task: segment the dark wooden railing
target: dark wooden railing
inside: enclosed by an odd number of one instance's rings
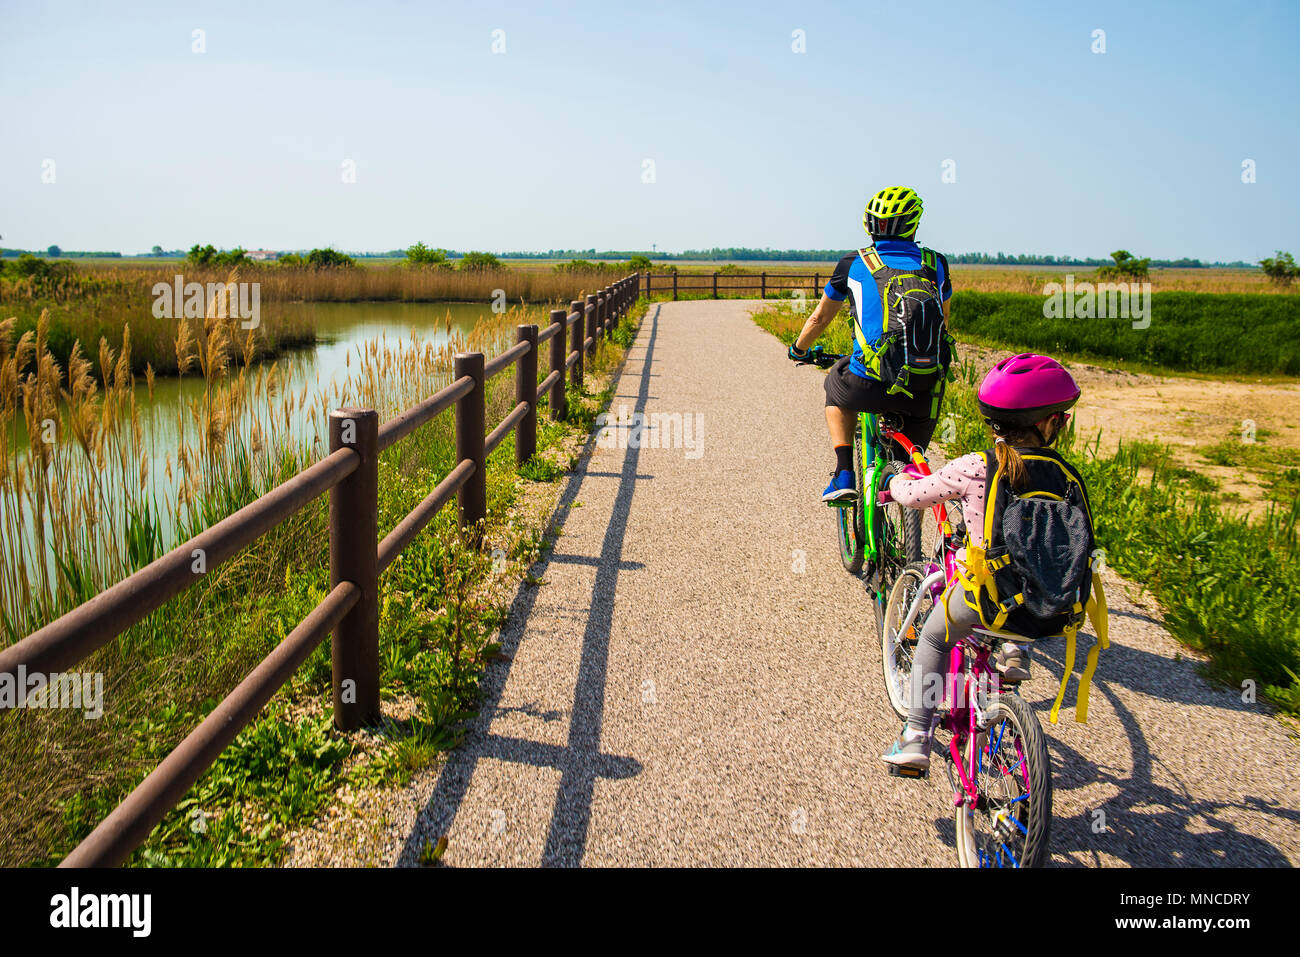
[[[828,271],[805,274],[798,274],[774,272],[744,273],[715,272],[711,273],[641,273],[641,294],[650,299],[656,294],[671,294],[673,301],[682,295],[720,297],[719,293],[733,293],[742,290],[759,298],[766,298],[770,292],[776,294],[801,289],[809,291],[812,299],[818,297],[832,272]]]
[[[323,459],[106,591],[0,652],[0,674],[19,674],[65,672],[200,579],[196,567],[207,573],[328,491],[331,591],[253,671],[62,861],[60,866],[116,866],[124,861],[328,634],[332,633],[333,722],[341,730],[354,729],[379,718],[378,576],[455,495],[461,527],[480,537],[486,512],[486,458],[514,430],[516,463],[526,462],[536,451],[537,400],[549,392],[549,416],[564,418],[566,374],[581,385],[585,358],[594,354],[598,339],[609,336],[638,297],[638,278],[630,276],[564,309],[553,310],[545,331],[532,324],[517,327],[517,344],[487,362],[481,352],[456,355],[452,383],[381,426],[375,410],[353,408],[333,410],[329,418],[330,453]],[[457,464],[410,514],[378,540],[378,454],[454,405]],[[516,406],[492,432],[485,434],[486,382],[513,364],[516,368]],[[550,340],[550,373],[538,383],[538,348]],[[572,329],[571,349],[564,349]]]

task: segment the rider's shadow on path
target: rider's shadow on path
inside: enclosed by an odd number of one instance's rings
[[[627,521],[636,483],[650,477],[637,472],[640,448],[630,445],[619,473],[586,471],[596,439],[594,433],[583,448],[578,469],[571,475],[555,509],[553,527],[561,523],[587,478],[619,479],[613,510],[598,557],[547,552],[533,566],[513,601],[500,636],[502,658],[488,668],[483,677],[481,705],[462,746],[450,754],[429,801],[421,812],[399,855],[397,866],[415,865],[427,840],[449,834],[481,758],[559,769],[561,776],[540,865],[547,866],[576,866],[582,864],[596,778],[623,779],[640,774],[642,764],[630,757],[602,754],[599,747],[603,717],[609,634],[614,610],[614,593],[619,571],[642,566],[621,560]],[[596,565],[596,575],[586,621],[566,745],[560,746],[490,733],[491,722],[497,715],[513,711],[540,711],[534,703],[507,709],[500,704],[513,659],[524,636],[539,589],[527,581],[542,578],[553,562]],[[625,368],[620,384],[640,383],[633,411],[644,412],[649,393],[652,360],[657,336],[659,306],[646,316],[648,336],[639,374]],[[560,716],[551,710],[543,719],[549,722]],[[627,364],[639,361],[629,354]]]
[[[1248,795],[1234,802],[1197,797],[1166,763],[1164,776],[1175,778],[1179,787],[1155,782],[1152,770],[1160,760],[1152,752],[1137,716],[1122,703],[1112,686],[1119,685],[1161,700],[1208,706],[1232,712],[1256,709],[1201,677],[1197,661],[1171,659],[1115,642],[1102,654],[1102,669],[1092,682],[1093,696],[1104,695],[1128,739],[1132,770],[1098,763],[1052,734],[1048,720],[1051,700],[1032,703],[1045,730],[1053,768],[1053,789],[1055,794],[1099,783],[1114,789],[1112,796],[1071,817],[1053,816],[1051,845],[1054,856],[1064,855],[1073,866],[1099,866],[1106,863],[1103,854],[1137,867],[1292,867],[1286,855],[1270,842],[1236,827],[1244,814],[1259,814],[1282,819],[1293,826],[1300,826],[1300,810]],[[1051,639],[1035,644],[1032,663],[1050,675],[1035,675],[1055,690],[1064,671],[1064,641]],[[1062,704],[1061,722],[1073,721],[1070,711],[1077,702],[1077,682],[1091,637],[1079,640],[1074,676]],[[950,815],[935,820],[936,833],[946,844],[955,845],[955,827]],[[1186,669],[1166,679],[1158,690],[1151,686],[1150,675],[1172,667]],[[1221,768],[1222,773],[1232,774],[1231,762]],[[1178,735],[1193,735],[1192,729],[1181,728]]]

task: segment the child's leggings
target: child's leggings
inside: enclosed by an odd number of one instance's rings
[[[929,732],[933,715],[942,700],[943,689],[946,684],[950,653],[956,642],[970,635],[980,621],[977,613],[967,605],[962,596],[959,585],[952,585],[945,591],[928,616],[921,630],[913,661],[911,696],[907,726],[915,731]]]

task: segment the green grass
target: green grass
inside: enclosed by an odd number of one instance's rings
[[[1048,318],[1043,315],[1044,296],[1024,293],[957,291],[952,298],[951,327],[955,335],[998,345],[1058,355],[1075,355],[1136,364],[1146,368],[1185,371],[1300,375],[1300,297],[1218,293],[1164,292],[1151,295],[1149,328],[1135,329],[1130,318]]]

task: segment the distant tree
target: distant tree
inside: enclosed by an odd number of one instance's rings
[[[495,255],[483,252],[467,252],[460,260],[458,266],[459,270],[478,272],[503,269],[502,264]]]
[[[1098,268],[1097,273],[1098,277],[1104,279],[1118,279],[1122,278],[1145,279],[1149,276],[1150,258],[1137,259],[1128,251],[1123,249],[1110,253],[1115,265],[1105,265]]]
[[[154,245],[151,250],[151,255],[157,257],[161,256],[165,253],[160,245]]]
[[[246,251],[241,247],[236,247],[235,249],[217,254],[212,260],[214,265],[225,268],[233,268],[251,262],[246,255]]]
[[[232,268],[251,263],[242,247],[227,251],[220,251],[210,244],[203,246],[196,244],[187,253],[184,261],[187,265],[196,266],[210,266],[220,268]]]
[[[62,249],[57,245],[50,245],[47,250],[47,255],[52,258],[56,258],[62,256]]]
[[[452,268],[452,264],[449,259],[445,249],[431,249],[420,241],[405,249],[406,265],[421,267],[434,267],[446,269]]]
[[[192,265],[201,266],[210,264],[214,258],[218,253],[216,249],[213,245],[202,246],[196,244],[186,253],[185,262],[188,265]]]
[[[356,265],[355,260],[343,253],[330,248],[318,248],[310,251],[306,258],[307,264],[314,268],[325,268],[352,267]]]
[[[1295,262],[1293,256],[1290,252],[1285,252],[1278,250],[1275,258],[1266,258],[1260,261],[1259,264],[1270,281],[1278,285],[1288,287],[1300,274],[1300,267]]]

